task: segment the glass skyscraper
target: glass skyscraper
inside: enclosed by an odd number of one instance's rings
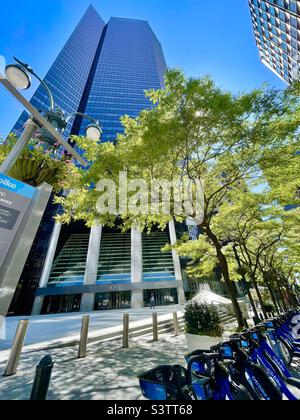
[[[74,223],[70,226],[53,226],[50,215],[55,211],[50,204],[26,265],[11,310],[11,314],[24,314],[32,304],[35,296],[34,313],[47,313],[128,308],[142,307],[155,293],[157,304],[170,304],[184,301],[183,283],[179,257],[174,253],[161,253],[162,245],[176,241],[176,230],[173,222],[167,232],[153,232],[150,236],[133,230],[124,236],[117,229],[113,231],[100,226],[88,230],[82,223]],[[123,130],[119,118],[126,114],[134,118],[143,110],[153,106],[145,96],[145,90],[163,88],[166,65],[162,47],[147,21],[112,17],[106,25],[94,8],[90,6],[45,78],[53,93],[57,106],[67,113],[77,111],[98,119],[103,129],[102,141],[114,141]],[[31,101],[37,108],[46,111],[49,104],[44,89],[40,86]],[[64,135],[83,134],[88,122],[77,117],[69,126]],[[13,129],[18,135],[22,130],[27,116],[24,112]]]
[[[250,7],[255,35],[257,44],[262,62],[278,76],[283,80],[289,84],[300,77],[300,1],[290,0],[249,0]]]
[[[70,113],[78,110],[95,58],[95,57],[105,25],[105,23],[91,5],[88,9],[47,74],[44,79],[49,86],[53,94],[55,101],[55,105],[67,113]],[[50,105],[48,96],[42,85],[40,86],[35,93],[30,102],[39,110],[46,112]],[[13,129],[16,134],[21,133],[28,118],[27,112],[24,112],[19,119]],[[64,133],[65,136],[69,136],[72,129],[72,121]]]
[[[102,141],[114,141],[117,134],[123,130],[119,118],[126,114],[136,118],[142,109],[149,108],[149,101],[145,96],[144,91],[152,88],[157,89],[161,88],[163,84],[163,78],[166,68],[165,62],[161,46],[147,22],[135,20],[118,18],[111,18],[105,29],[99,57],[94,68],[91,83],[85,94],[83,106],[80,110],[99,120],[104,130]],[[85,126],[88,122],[84,121],[79,132],[83,135]]]

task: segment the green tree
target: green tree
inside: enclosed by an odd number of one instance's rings
[[[120,135],[116,145],[103,145],[102,150],[88,172],[76,186],[76,192],[61,201],[66,210],[65,221],[74,217],[84,218],[90,225],[97,218],[101,223],[114,224],[121,217],[124,230],[134,225],[149,229],[156,224],[163,228],[172,217],[182,222],[186,217],[197,219],[199,229],[214,253],[233,304],[240,327],[244,324],[232,281],[223,233],[218,228],[221,223],[226,224],[226,220],[220,218],[220,208],[226,201],[234,205],[243,191],[247,191],[250,184],[261,183],[264,178],[262,167],[265,171],[277,166],[280,162],[282,145],[296,151],[299,144],[297,133],[299,122],[299,102],[292,91],[285,92],[264,88],[248,93],[236,95],[218,88],[209,78],[193,79],[186,79],[180,71],[172,70],[167,74],[165,89],[147,92],[148,96],[153,105],[153,109],[143,112],[136,120],[127,116],[122,119],[125,130],[124,135]],[[177,206],[171,207],[170,215],[156,214],[146,214],[142,211],[131,214],[126,211],[120,212],[115,215],[98,215],[96,201],[102,193],[92,188],[103,176],[118,181],[119,170],[126,171],[129,179],[140,178],[150,185],[155,179],[164,179],[170,181],[186,177],[196,186],[199,179],[203,180],[205,188],[204,192],[203,215],[200,219],[194,210],[178,212]]]

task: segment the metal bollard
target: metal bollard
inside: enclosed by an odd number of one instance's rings
[[[175,312],[173,313],[174,327],[174,332],[176,337],[180,336],[179,335],[179,325],[178,316],[177,312]]]
[[[81,334],[80,339],[78,355],[78,359],[81,359],[86,357],[87,353],[87,349],[88,337],[90,320],[90,316],[84,316],[82,320]]]
[[[53,367],[54,365],[51,356],[44,357],[36,368],[36,372],[30,399],[32,401],[44,401],[47,399]]]
[[[6,377],[12,376],[16,374],[17,372],[20,357],[27,333],[29,324],[29,320],[23,320],[19,322],[11,351],[7,366],[5,372],[3,376]]]
[[[159,341],[158,332],[158,315],[155,311],[155,313],[153,313],[153,341],[155,342]]]
[[[123,348],[125,349],[129,348],[129,316],[128,314],[124,314],[123,323]]]

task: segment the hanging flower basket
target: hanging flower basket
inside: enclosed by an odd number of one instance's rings
[[[61,190],[66,180],[74,171],[74,166],[72,163],[68,154],[63,152],[59,151],[59,145],[55,144],[52,148],[48,149],[43,142],[33,140],[28,146],[28,147],[19,158],[9,173],[10,176],[34,187],[38,187],[44,183],[47,183],[52,186],[54,190]]]
[[[34,187],[38,187],[45,182],[54,187],[59,180],[62,168],[63,162],[58,161],[54,161],[49,165],[49,161],[42,159],[38,159],[35,157],[31,157],[27,155],[27,154],[18,159],[16,163],[10,172],[10,176],[14,178],[30,185]]]
[[[50,184],[53,188],[54,192],[58,192],[66,188],[69,188],[71,183],[79,176],[80,170],[72,161],[72,156],[57,143],[53,144],[50,148],[48,143],[34,137],[29,143],[8,174],[13,178],[32,186],[36,188],[45,183]],[[2,164],[5,160],[17,141],[17,137],[12,133],[6,140],[1,142],[0,137],[0,164]]]

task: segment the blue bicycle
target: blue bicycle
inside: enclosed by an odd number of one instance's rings
[[[151,400],[210,400],[214,401],[261,400],[279,401],[284,399],[291,400],[300,400],[300,341],[295,333],[300,327],[298,310],[292,310],[282,315],[263,322],[255,328],[232,336],[229,340],[211,348],[211,352],[200,350],[194,352],[186,357],[187,367],[175,366],[160,366],[140,376],[140,385],[144,397]]]

